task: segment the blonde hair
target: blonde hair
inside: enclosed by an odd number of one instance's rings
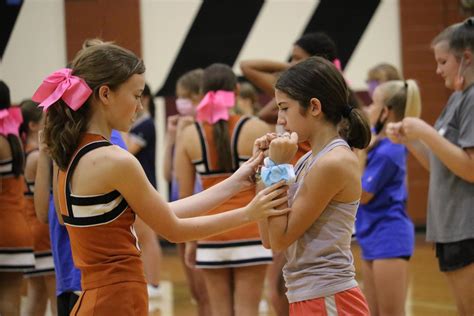
[[[387,63],[380,63],[373,67],[368,71],[368,75],[367,80],[369,81],[371,80],[375,80],[381,83],[392,80],[402,80],[403,78],[400,73],[395,66],[392,65]]]
[[[402,119],[405,117],[420,117],[422,107],[420,94],[418,85],[415,80],[409,79],[405,81],[399,80],[382,83],[377,89],[381,89],[384,96],[383,100],[384,104],[394,112],[398,119]]]

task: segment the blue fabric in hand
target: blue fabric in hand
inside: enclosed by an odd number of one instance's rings
[[[264,161],[264,165],[261,170],[261,178],[266,187],[273,185],[281,180],[285,180],[286,184],[290,184],[294,182],[296,177],[294,170],[293,165],[289,164],[282,164],[276,165],[271,159],[267,157]]]

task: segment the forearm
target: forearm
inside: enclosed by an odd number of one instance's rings
[[[41,150],[38,157],[38,162],[35,181],[34,203],[36,215],[39,221],[44,223],[48,223],[48,219],[49,201],[51,185],[51,160],[45,151]]]
[[[289,67],[288,63],[276,61],[260,59],[255,59],[257,60],[250,60],[242,61],[241,64],[242,71],[250,69],[252,69],[263,72],[270,73],[280,72],[285,70]]]
[[[183,242],[202,239],[229,230],[234,229],[240,226],[251,223],[251,221],[248,215],[246,207],[245,207],[217,214],[181,219],[179,227],[172,236],[169,236],[170,241],[178,243]]]
[[[172,174],[173,160],[172,155],[173,157],[173,151],[174,141],[167,137],[165,141],[165,148],[163,166],[163,172],[165,179],[169,182],[173,181],[172,180]]]
[[[170,203],[170,207],[172,210],[178,217],[183,218],[199,216],[220,205],[239,192],[241,188],[233,182],[231,178],[228,178],[223,181],[201,192]]]
[[[430,150],[425,144],[417,140],[409,142],[407,142],[406,145],[407,148],[410,152],[422,166],[422,167],[428,171],[430,170],[429,154],[429,150]]]
[[[260,119],[270,124],[275,124],[277,123],[278,115],[278,109],[276,104],[275,99],[273,99],[267,103],[257,114]]]
[[[288,227],[289,214],[279,216],[271,217],[267,219],[268,227],[268,233],[270,245],[272,250],[276,252],[283,251],[290,245],[287,241],[286,234]]]
[[[247,79],[264,92],[270,95],[274,95],[274,86],[276,79],[276,74],[274,73],[280,72],[288,68],[288,64],[278,62],[262,60],[253,60],[249,61],[243,61],[241,64],[241,69],[243,74]]]
[[[457,146],[438,134],[433,128],[423,136],[422,140],[439,160],[453,173],[464,180],[470,182],[474,182],[474,160],[464,149]]]

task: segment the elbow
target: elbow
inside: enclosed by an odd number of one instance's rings
[[[42,223],[46,224],[50,223],[48,221],[48,216],[47,212],[37,212],[36,215],[38,220]]]
[[[262,240],[262,246],[267,249],[271,249],[271,247],[270,243],[266,240]]]
[[[286,250],[288,246],[289,245],[282,241],[272,241],[271,244],[271,248],[273,252],[281,252]]]

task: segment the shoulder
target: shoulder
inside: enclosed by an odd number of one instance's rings
[[[26,166],[27,168],[29,164],[36,164],[39,156],[39,150],[32,150],[26,157]]]
[[[12,154],[9,142],[6,136],[0,135],[0,160],[8,159],[11,158]]]
[[[123,168],[133,163],[138,160],[131,154],[127,151],[116,145],[111,145],[109,146],[100,147],[91,151],[87,153],[82,157],[80,162],[95,169],[107,171],[114,170],[121,170],[118,168]]]
[[[179,134],[179,138],[186,138],[194,136],[197,136],[198,131],[197,130],[197,124],[199,123],[193,123],[183,127]]]
[[[346,179],[351,176],[358,176],[359,170],[360,169],[358,159],[356,155],[349,149],[342,146],[338,146],[330,151],[318,160],[314,167],[314,173],[321,173],[322,176],[329,176],[331,179],[345,182]]]
[[[251,132],[258,135],[259,136],[263,135],[269,132],[271,132],[270,126],[265,122],[257,117],[253,116],[250,116],[242,128],[242,131]]]

